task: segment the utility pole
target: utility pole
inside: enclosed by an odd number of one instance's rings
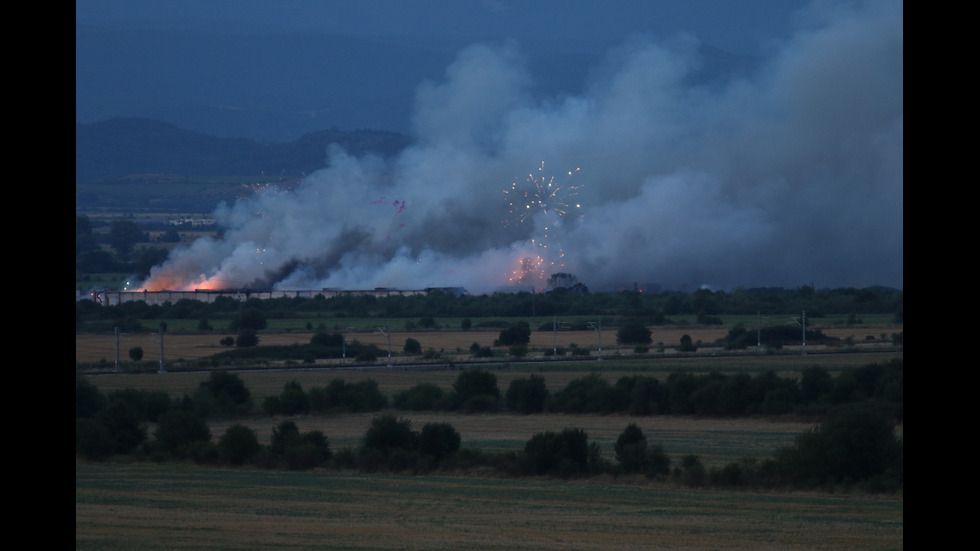
[[[758,317],[757,326],[757,351],[761,353],[763,349],[761,345],[761,329],[763,325],[768,319],[761,316],[761,313],[757,313]]]
[[[120,361],[120,344],[119,331],[118,327],[114,327],[115,341],[115,363],[114,372],[121,372]]]
[[[589,322],[589,325],[595,330],[597,334],[598,348],[598,361],[602,361],[602,352],[601,329],[601,319],[597,322]]]
[[[802,354],[804,356],[806,356],[806,321],[805,310],[803,310],[802,313]]]
[[[553,318],[553,357],[557,357],[557,329],[558,325],[556,315]]]
[[[160,351],[159,369],[157,373],[166,373],[164,351],[164,324],[161,322],[159,331]]]
[[[342,334],[342,364],[346,366],[346,338],[352,328],[348,327],[347,326]]]
[[[381,334],[385,336],[387,341],[388,355],[388,360],[387,364],[388,368],[392,367],[391,342],[390,332],[388,326],[383,327],[378,327],[377,329]]]

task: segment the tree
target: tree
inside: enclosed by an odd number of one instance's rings
[[[246,330],[258,331],[267,328],[267,321],[264,312],[257,308],[251,307],[243,307],[229,325],[229,329],[233,331]]]
[[[86,273],[95,273],[112,271],[117,267],[117,263],[109,252],[98,249],[93,250],[86,250],[80,253],[76,258],[76,269],[81,272]]]
[[[649,345],[652,341],[651,331],[646,327],[640,324],[632,323],[626,323],[617,330],[617,343],[624,345]]]
[[[100,421],[91,417],[80,418],[76,417],[76,455],[93,460],[101,460],[111,455],[114,451],[114,443],[106,426]]]
[[[248,412],[252,405],[252,397],[250,391],[239,376],[234,373],[219,370],[211,372],[208,380],[201,382],[195,395],[195,402],[208,402],[204,404],[199,404],[199,411],[203,410],[209,414],[213,412],[225,415],[243,414]]]
[[[821,401],[833,391],[834,383],[832,375],[825,369],[819,366],[810,366],[801,371],[800,384],[800,388],[804,403],[816,403]]]
[[[564,477],[574,476],[589,471],[590,449],[586,433],[581,429],[568,428],[558,433],[550,431],[536,434],[525,444],[524,457],[528,474],[538,475],[545,474],[557,474]]]
[[[500,397],[500,391],[497,385],[496,375],[488,371],[477,369],[469,369],[460,373],[453,385],[456,397],[457,404],[465,409],[471,408],[479,403],[485,406],[477,409],[493,409]]]
[[[641,472],[644,470],[645,462],[647,451],[647,441],[640,428],[634,423],[630,423],[617,439],[615,446],[616,457],[620,464],[624,472],[630,473]]]
[[[90,220],[86,215],[76,215],[76,260],[80,254],[90,251],[94,251],[100,249],[94,237]]]
[[[259,338],[254,330],[243,330],[238,335],[235,341],[235,345],[241,348],[257,346],[259,342]]]
[[[692,342],[692,337],[686,334],[681,337],[680,341],[680,345],[678,348],[679,351],[684,352],[693,352],[697,350],[697,346]]]
[[[154,433],[155,440],[160,449],[171,453],[178,457],[184,457],[189,456],[195,445],[203,444],[210,441],[211,433],[205,421],[199,416],[193,412],[181,410],[172,410],[161,416],[157,427]]]
[[[147,439],[147,429],[141,418],[138,410],[129,401],[115,400],[110,402],[106,408],[100,412],[97,418],[105,427],[113,443],[113,453],[129,454]]]
[[[141,361],[144,355],[144,351],[140,346],[130,348],[128,353],[129,357],[132,361],[137,362]]]
[[[427,423],[422,429],[418,439],[419,445],[419,452],[424,455],[434,458],[437,463],[441,462],[460,449],[461,441],[461,436],[449,423]]]
[[[298,381],[293,380],[285,384],[282,392],[279,397],[280,401],[281,413],[285,415],[290,415],[305,414],[309,412],[309,398]]]
[[[554,273],[556,274],[551,274],[547,282],[548,289],[570,288],[578,284],[577,277],[572,274],[566,273]]]
[[[404,419],[398,419],[393,415],[387,414],[373,419],[369,428],[365,434],[363,444],[365,448],[376,451],[387,460],[395,450],[416,450],[418,446],[418,435],[411,428],[411,421]]]
[[[790,483],[806,487],[830,484],[862,482],[875,477],[889,476],[900,485],[903,478],[903,445],[894,433],[894,426],[878,413],[868,410],[849,410],[833,416],[822,424],[799,435],[793,446],[777,451],[776,459],[780,469]]]
[[[439,409],[444,406],[445,400],[445,392],[434,383],[419,383],[408,389],[395,394],[393,398],[393,403],[396,408],[404,410],[415,411],[422,411]]]
[[[284,420],[277,424],[273,429],[271,437],[271,448],[273,452],[281,455],[290,444],[293,441],[299,438],[299,429],[295,422],[291,420]]]
[[[550,396],[544,378],[533,373],[528,379],[512,379],[505,396],[507,407],[514,411],[526,414],[543,412]]]
[[[528,323],[522,321],[514,324],[510,327],[501,331],[498,339],[497,344],[501,346],[526,345],[529,344],[531,331]]]
[[[421,354],[421,345],[419,341],[410,337],[406,339],[403,350],[407,354]]]
[[[88,379],[84,377],[76,375],[76,418],[93,417],[102,411],[108,404],[108,398]]]
[[[167,243],[180,243],[181,238],[178,232],[175,228],[170,228],[165,231],[160,240]]]
[[[220,439],[218,444],[219,454],[223,460],[234,465],[241,465],[253,458],[261,448],[256,434],[254,430],[241,424],[235,424],[228,427]]]
[[[320,331],[311,336],[310,344],[317,346],[332,347],[342,347],[344,344],[344,336],[338,333],[328,333]]]
[[[109,244],[121,257],[127,257],[133,250],[136,244],[146,240],[144,232],[134,222],[127,220],[119,220],[111,223],[109,232],[107,238]]]
[[[157,265],[161,264],[168,258],[169,252],[166,248],[158,247],[147,247],[141,249],[136,255],[133,263],[137,275],[141,277],[145,277],[149,275],[152,268]]]

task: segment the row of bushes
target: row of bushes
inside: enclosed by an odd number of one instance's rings
[[[799,414],[825,415],[835,409],[858,404],[872,404],[895,422],[903,421],[903,360],[896,359],[845,369],[836,377],[822,367],[812,366],[802,370],[799,379],[781,377],[771,370],[752,376],[743,372],[730,375],[714,372],[703,374],[675,372],[662,381],[653,376],[625,375],[612,384],[595,372],[575,379],[554,393],[548,388],[543,377],[537,374],[513,379],[504,393],[500,391],[495,373],[477,368],[461,371],[449,390],[424,381],[389,397],[382,393],[376,380],[370,379],[352,383],[337,378],[325,386],[303,389],[298,381],[287,381],[279,395],[266,397],[259,408],[267,416],[379,411],[389,407],[404,411],[449,411],[467,413],[507,411],[524,414],[545,413],[625,413],[636,416],[655,415],[687,415],[730,416]],[[166,392],[129,389],[114,391],[107,398],[83,377],[76,379],[76,417],[87,417],[114,404],[119,414],[133,417],[135,422],[156,422],[160,415],[173,408],[192,412],[204,418],[250,416],[259,412],[248,388],[237,374],[215,370],[193,393],[174,403]]]
[[[834,408],[856,403],[875,402],[900,423],[903,416],[903,360],[895,359],[885,363],[874,363],[859,367],[844,369],[837,378],[819,365],[803,369],[799,380],[778,376],[774,371],[765,371],[754,377],[744,372],[728,375],[716,372],[704,374],[673,372],[663,382],[653,376],[635,375],[622,376],[613,384],[595,373],[572,380],[562,389],[552,393],[542,376],[536,374],[512,380],[503,394],[497,386],[493,373],[476,370],[463,371],[451,389],[446,390],[430,383],[420,383],[393,396],[392,403],[398,409],[418,411],[432,410],[473,412],[506,410],[526,414],[547,412],[560,413],[627,413],[633,415],[656,415],[660,414],[721,416],[778,415],[791,413],[824,414]]]
[[[615,463],[604,459],[599,444],[589,441],[585,430],[575,428],[537,433],[526,442],[523,451],[490,453],[462,446],[460,434],[448,423],[427,423],[419,432],[412,429],[410,421],[387,413],[373,419],[359,446],[332,451],[327,436],[320,431],[301,432],[292,420],[283,420],[273,430],[268,445],[261,444],[255,431],[242,424],[230,425],[215,443],[204,419],[192,412],[173,409],[160,416],[152,439],[148,439],[145,426],[130,427],[131,434],[124,445],[111,437],[113,419],[110,408],[95,417],[76,417],[76,456],[91,460],[103,460],[122,453],[157,461],[192,461],[199,464],[246,465],[269,469],[307,470],[316,468],[353,469],[363,472],[407,472],[422,474],[438,470],[456,472],[490,468],[504,476],[556,476],[565,478],[612,474],[641,474],[649,479],[670,480],[693,487],[714,486],[754,488],[795,487],[804,488],[852,486],[873,492],[898,491],[903,488],[903,444],[884,417],[861,409],[833,417],[824,424],[800,435],[795,443],[762,462],[749,457],[720,468],[706,469],[697,455],[686,454],[675,467],[661,445],[650,444],[640,428],[631,422],[615,441]]]
[[[391,396],[390,405],[402,411],[457,411],[465,413],[509,411],[523,414],[544,413],[627,413],[631,415],[689,415],[730,416],[800,414],[823,415],[833,409],[857,403],[873,403],[885,414],[899,422],[903,420],[903,360],[897,359],[884,363],[875,363],[843,370],[837,378],[819,365],[803,369],[799,380],[779,376],[771,370],[754,376],[744,373],[729,375],[716,372],[704,374],[674,372],[663,382],[652,376],[635,375],[623,376],[613,384],[595,373],[572,380],[562,389],[552,393],[542,376],[535,374],[513,380],[502,394],[493,372],[477,369],[463,370],[449,390],[424,381]],[[267,399],[262,408],[269,415],[335,411],[377,411],[389,406],[389,402],[372,379],[351,385],[336,379],[326,388],[312,388],[306,393],[297,382],[287,383],[280,396]]]

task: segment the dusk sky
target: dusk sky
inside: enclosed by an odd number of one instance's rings
[[[595,291],[653,284],[669,289],[799,286],[834,287],[903,286],[903,3],[892,1],[508,1],[260,1],[196,2],[76,1],[76,123],[128,116],[152,118],[202,133],[285,142],[324,128],[388,130],[410,134],[416,143],[396,159],[356,158],[337,148],[324,152],[324,167],[291,191],[270,189],[237,203],[216,205],[215,216],[225,229],[223,239],[204,239],[177,251],[151,275],[147,288],[270,287],[289,289],[462,286],[475,293],[541,286],[550,273],[567,272]]]

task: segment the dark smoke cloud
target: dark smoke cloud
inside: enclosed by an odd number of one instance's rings
[[[789,41],[775,45],[758,70],[720,83],[696,84],[699,44],[693,36],[629,37],[594,69],[583,94],[542,99],[534,96],[534,77],[516,44],[475,44],[460,53],[441,81],[420,83],[413,120],[418,144],[388,163],[377,157],[354,158],[338,148],[329,152],[329,164],[290,193],[267,192],[217,209],[216,218],[225,229],[223,239],[204,239],[176,252],[153,272],[149,283],[168,288],[243,287],[271,284],[281,289],[466,287],[471,293],[507,289],[522,274],[521,285],[544,285],[536,276],[570,272],[593,291],[629,288],[636,282],[677,289],[815,285],[821,287],[903,286],[903,6],[898,1],[817,4],[799,15],[800,29]],[[560,217],[556,200],[521,221],[508,209],[505,190],[529,177],[556,183],[568,199],[581,205]],[[520,273],[522,258],[541,262],[535,273]]]

